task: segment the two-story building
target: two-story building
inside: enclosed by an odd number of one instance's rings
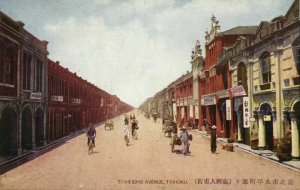
[[[20,155],[35,148],[35,147],[44,145],[46,137],[46,131],[45,127],[46,119],[47,83],[47,57],[48,53],[47,48],[48,42],[40,40],[24,29],[24,24],[19,21],[15,21],[0,11],[0,153],[1,157]]]

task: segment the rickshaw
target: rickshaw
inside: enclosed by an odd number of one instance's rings
[[[171,137],[171,133],[174,132],[172,133],[177,133],[177,127],[175,122],[167,119],[168,120],[164,120],[164,124],[163,125],[162,130],[165,136],[167,133],[167,137]]]
[[[171,152],[174,152],[174,149],[175,145],[181,146],[182,144],[182,140],[181,142],[180,136],[179,138],[177,134],[178,133],[174,134],[171,140],[171,144],[170,142],[171,148]]]
[[[112,120],[108,120],[105,124],[104,128],[105,128],[106,131],[108,127],[109,130],[113,130],[114,129],[114,125]]]
[[[174,134],[171,139],[171,144],[170,142],[171,148],[171,152],[174,152],[174,149],[175,145],[181,146],[182,144],[182,142],[180,138],[177,134],[177,128],[176,126],[176,131],[174,130],[172,131]],[[189,141],[192,141],[193,139],[193,138],[192,134],[189,134],[188,137]],[[188,150],[189,152],[189,148],[188,146]],[[174,123],[176,124],[175,121]]]

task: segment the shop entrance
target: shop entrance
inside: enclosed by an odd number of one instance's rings
[[[266,141],[266,149],[268,150],[272,150],[272,152],[274,147],[273,142],[273,119],[271,113],[272,110],[270,105],[266,103],[264,105],[263,103],[260,110],[263,111],[264,114],[263,119],[265,129]]]

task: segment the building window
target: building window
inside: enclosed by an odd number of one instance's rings
[[[2,38],[0,40],[0,83],[4,84],[13,85],[15,84],[16,68],[16,63],[15,59],[16,53],[16,46],[11,42]]]
[[[267,52],[266,52],[261,56],[260,61],[262,77],[262,83],[270,83],[271,81],[271,71],[270,54]]]
[[[26,90],[30,90],[30,82],[31,72],[31,68],[32,56],[26,53],[24,53],[23,56],[23,89]]]
[[[248,88],[247,75],[247,70],[245,65],[242,61],[238,66],[238,70],[237,75],[238,85],[242,85],[243,86],[245,91],[248,92]]]
[[[42,88],[43,76],[43,62],[39,60],[37,61],[36,70],[36,91],[41,92],[42,92]]]
[[[286,87],[290,86],[290,80],[288,79],[284,79],[284,86]]]
[[[222,72],[222,77],[223,87],[224,89],[228,89],[228,85],[227,74],[226,72]]]

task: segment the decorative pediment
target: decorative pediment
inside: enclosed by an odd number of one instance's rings
[[[271,25],[271,22],[263,21],[262,21],[259,26],[256,33],[257,34],[257,38],[260,39],[261,39],[265,38],[268,34],[268,29]]]

